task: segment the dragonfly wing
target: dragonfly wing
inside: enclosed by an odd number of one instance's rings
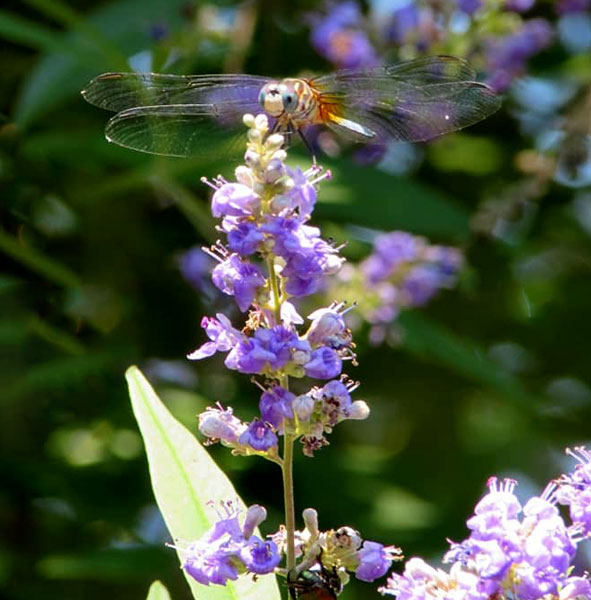
[[[471,125],[494,113],[500,106],[500,98],[487,86],[470,79],[474,74],[467,62],[451,57],[434,57],[395,65],[368,69],[342,71],[312,80],[311,84],[319,93],[319,100],[332,127],[362,141],[368,141],[366,131],[373,132],[372,143],[384,143],[389,140],[406,141],[424,141]]]
[[[169,156],[183,157],[188,156],[211,156],[236,155],[240,145],[244,146],[244,141],[246,129],[237,127],[244,111],[243,104],[226,102],[221,110],[219,105],[185,105],[145,106],[128,109],[120,112],[109,120],[105,131],[107,139],[124,147],[147,153]]]
[[[270,79],[264,77],[228,74],[184,76],[165,74],[135,73],[105,73],[90,81],[87,88],[81,93],[88,102],[101,108],[117,112],[136,107],[189,104],[214,104],[228,102],[245,102],[247,110],[259,110],[258,97],[260,90]]]
[[[399,81],[408,85],[419,86],[450,82],[475,80],[476,74],[469,62],[463,59],[449,56],[433,56],[403,62],[391,65],[369,68],[359,68],[339,70],[334,73],[312,79],[313,84],[320,89],[327,89],[336,88],[349,91],[366,89],[368,83],[373,81],[379,85],[383,82]]]

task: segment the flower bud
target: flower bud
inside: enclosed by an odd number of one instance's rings
[[[249,187],[252,189],[255,181],[254,175],[250,169],[243,165],[241,165],[236,168],[235,173],[236,180],[240,183]]]
[[[309,350],[303,348],[295,350],[292,354],[292,362],[300,366],[306,365],[311,360],[311,354]]]
[[[280,134],[275,133],[275,134],[270,135],[267,139],[265,143],[265,150],[272,152],[276,150],[280,149],[284,141],[284,137]]]
[[[305,525],[312,539],[316,539],[319,535],[318,519],[318,515],[316,510],[312,508],[308,508],[303,511],[302,515]]]
[[[263,134],[260,130],[256,129],[250,129],[247,134],[248,139],[250,143],[256,144],[261,142]]]
[[[245,538],[248,539],[253,534],[255,529],[266,519],[267,513],[264,507],[255,504],[248,508],[242,530]]]
[[[348,410],[348,418],[356,420],[363,420],[369,417],[370,411],[369,407],[365,401],[361,400],[355,400],[351,405]]]
[[[285,169],[283,163],[278,158],[273,158],[267,165],[265,169],[264,178],[266,183],[275,183],[279,179],[285,174]]]
[[[293,409],[299,420],[303,422],[307,422],[309,421],[314,409],[315,403],[314,399],[307,395],[301,395],[294,399],[293,404]]]
[[[248,149],[244,156],[246,164],[251,168],[256,169],[260,164],[260,157],[258,153],[251,149]]]
[[[256,129],[261,130],[264,134],[268,129],[268,120],[266,115],[262,113],[260,113],[255,117],[254,121],[254,125]]]

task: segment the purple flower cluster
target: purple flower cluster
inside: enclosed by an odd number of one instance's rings
[[[526,20],[520,29],[514,33],[498,38],[491,38],[486,45],[486,51],[487,69],[489,74],[488,85],[499,91],[505,90],[515,78],[524,74],[527,60],[548,46],[553,39],[553,31],[548,22],[540,18]]]
[[[201,324],[209,340],[187,356],[192,360],[201,360],[218,352],[226,354],[224,364],[229,369],[263,378],[260,416],[246,424],[234,416],[231,409],[211,408],[200,416],[200,430],[212,440],[219,440],[239,454],[259,453],[277,461],[278,437],[283,434],[288,421],[291,432],[303,439],[305,453],[311,454],[311,450],[327,443],[324,435],[341,420],[366,418],[369,411],[362,401],[352,402],[350,395],[352,388],[336,379],[341,375],[344,360],[354,360],[352,336],[344,321],[345,303],[330,305],[311,314],[309,328],[300,333],[296,327],[305,323],[290,300],[318,291],[326,276],[338,272],[343,261],[335,247],[321,238],[319,230],[307,224],[316,201],[316,184],[324,178],[319,167],[314,166],[309,171],[291,170],[284,165],[285,151],[281,148],[283,136],[268,134],[266,116],[246,119],[250,129],[245,164],[236,169],[236,182],[229,182],[219,176],[213,183],[212,214],[222,220],[219,230],[227,236],[227,243],[218,242],[204,251],[219,262],[212,271],[213,284],[222,292],[233,297],[242,312],[250,311],[246,326],[241,330],[236,329],[224,314],[203,318]],[[321,390],[316,388],[297,398],[284,385],[288,377],[333,380]]]
[[[591,451],[582,447],[576,448],[574,452],[569,450],[566,451],[576,459],[578,463],[573,473],[563,475],[559,481],[556,495],[558,503],[569,507],[570,517],[573,523],[579,527],[581,534],[591,538]]]
[[[395,3],[390,11],[383,3],[369,4],[374,13],[367,20],[362,17],[360,5],[353,0],[333,3],[326,15],[314,15],[311,36],[312,44],[320,54],[332,62],[337,68],[375,65],[380,62],[378,53],[368,40],[374,39],[384,55],[393,45],[402,58],[414,58],[424,53],[461,55],[482,66],[488,77],[488,82],[495,90],[504,91],[514,79],[524,75],[527,61],[549,45],[553,38],[553,29],[548,21],[539,17],[528,19],[526,14],[535,6],[535,0],[505,0],[497,2],[486,2],[482,0],[409,0]],[[559,14],[589,12],[589,0],[561,0],[556,3]],[[372,33],[369,23],[377,26]],[[462,35],[469,30],[470,35]]]
[[[369,414],[369,409],[366,403],[361,400],[352,401],[350,393],[357,388],[359,384],[345,379],[330,381],[322,387],[314,387],[309,392],[294,399],[293,408],[298,420],[299,429],[302,433],[301,441],[303,445],[303,451],[305,455],[312,456],[315,451],[328,444],[324,434],[329,434],[335,425],[344,420],[351,419],[365,419]]]
[[[443,561],[452,564],[449,573],[434,569],[419,558],[408,560],[403,575],[393,574],[385,586],[380,589],[381,593],[395,596],[400,600],[426,600],[452,597],[456,600],[489,600],[499,598],[514,598],[522,600],[578,600],[591,598],[591,582],[587,576],[572,575],[573,563],[578,543],[591,532],[591,453],[580,447],[575,455],[580,462],[573,473],[549,484],[541,495],[532,497],[523,507],[514,493],[516,481],[507,479],[501,482],[494,478],[488,480],[489,493],[476,505],[474,515],[466,522],[471,535],[461,543],[453,544]],[[557,503],[569,504],[573,524],[567,525],[558,510]]]
[[[386,40],[399,46],[406,46],[420,52],[425,52],[442,37],[443,33],[438,15],[428,3],[421,4],[411,1],[394,10],[384,30],[384,36]],[[478,0],[463,0],[459,3],[465,8],[457,7],[461,10],[470,10]]]
[[[583,13],[587,13],[591,12],[591,0],[560,0],[557,2],[556,9],[560,15],[565,15],[563,14]]]
[[[352,0],[333,5],[326,15],[314,15],[311,36],[312,44],[319,54],[340,68],[348,68],[374,66],[378,62],[376,53],[366,33],[361,26],[362,16],[358,4]]]
[[[461,252],[455,248],[429,244],[425,238],[400,231],[379,235],[375,240],[372,254],[360,266],[364,288],[369,291],[365,304],[360,308],[374,329],[371,337],[376,341],[383,336],[382,327],[393,321],[401,309],[425,305],[440,289],[453,287],[464,261]]]
[[[240,512],[229,504],[224,506],[225,515],[220,515],[220,520],[201,538],[182,549],[183,559],[183,567],[188,574],[203,585],[215,584],[224,585],[230,580],[236,580],[239,574],[247,572],[259,575],[272,573],[282,559],[273,540],[263,540],[254,534],[254,530],[266,517],[266,511],[262,506],[254,505],[248,508],[243,526],[240,527],[238,517]]]

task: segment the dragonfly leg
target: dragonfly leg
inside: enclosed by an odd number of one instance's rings
[[[313,150],[311,145],[305,136],[302,130],[298,128],[298,133],[301,139],[312,157],[313,165],[316,165],[316,157]]]

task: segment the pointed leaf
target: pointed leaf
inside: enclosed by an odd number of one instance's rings
[[[207,504],[212,501],[218,505],[220,501],[237,500],[244,506],[232,484],[193,435],[171,415],[137,367],[130,367],[126,373],[133,410],[144,440],[155,498],[173,539],[180,545],[198,538],[217,521],[217,513]],[[196,599],[201,600],[281,600],[276,580],[273,575],[259,577],[256,583],[244,576],[224,587],[213,585],[206,588],[184,573]]]
[[[147,598],[146,600],[170,600],[170,595],[168,591],[164,585],[160,581],[155,580],[150,587]]]

